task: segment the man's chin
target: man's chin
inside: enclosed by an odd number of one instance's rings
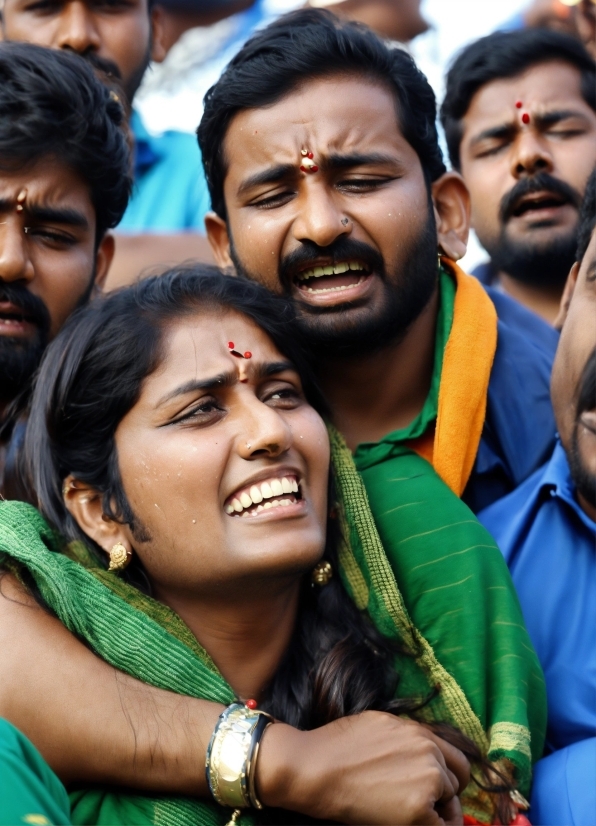
[[[576,249],[576,231],[559,234],[544,228],[531,233],[522,239],[511,236],[506,230],[502,235],[497,245],[492,250],[487,248],[491,256],[491,264],[494,271],[505,273],[514,279],[529,286],[559,288],[564,286],[570,269],[574,262]]]

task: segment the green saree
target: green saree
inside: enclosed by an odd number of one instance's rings
[[[425,719],[452,723],[473,739],[492,760],[507,759],[515,768],[521,790],[527,792],[531,771],[530,742],[536,755],[542,751],[546,715],[544,687],[541,672],[528,638],[507,569],[494,543],[469,512],[467,519],[475,535],[471,541],[467,532],[457,536],[461,554],[454,553],[448,565],[442,564],[445,550],[441,542],[418,542],[416,554],[424,554],[422,575],[407,570],[411,547],[397,537],[383,548],[371,513],[363,483],[340,435],[330,428],[333,462],[336,477],[344,539],[340,552],[340,575],[357,606],[366,611],[383,634],[400,641],[410,656],[399,656],[396,667],[401,675],[399,695],[424,697],[439,685],[441,689],[422,712]],[[98,566],[95,557],[79,542],[66,546],[33,507],[17,502],[0,503],[0,565],[32,578],[43,598],[69,630],[87,642],[90,648],[111,665],[149,684],[178,693],[228,704],[236,698],[208,655],[177,615]],[[78,824],[170,824],[174,826],[204,826],[225,823],[230,813],[210,802],[177,797],[137,795],[124,791],[81,790],[71,794],[72,822]],[[476,599],[475,623],[479,640],[466,661],[456,650],[460,641],[449,637],[450,625],[441,615],[446,603],[432,598],[415,605],[416,622],[427,622],[426,636],[414,622],[401,593],[402,579],[407,583],[410,605],[416,588],[423,587],[427,575],[437,591],[467,577],[468,585],[456,591],[452,607]],[[471,782],[463,797],[465,812],[488,824],[494,819],[492,799]],[[460,568],[467,542],[483,545],[489,564],[476,555],[476,566]],[[255,821],[248,812],[240,818],[245,826]],[[441,659],[433,648],[439,643]]]

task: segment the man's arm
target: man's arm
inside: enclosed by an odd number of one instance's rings
[[[150,687],[125,675],[98,658],[24,592],[12,575],[0,577],[0,715],[6,718],[30,738],[62,781],[133,787],[139,790],[208,797],[204,768],[207,744],[223,706]],[[378,712],[366,712],[305,733],[279,722],[266,731],[259,754],[256,783],[262,803],[344,823],[426,823],[461,822],[461,811],[455,794],[469,782],[469,765],[460,752],[418,724]]]
[[[206,237],[197,233],[190,232],[167,234],[119,234],[115,232],[116,244],[115,254],[104,287],[108,291],[134,283],[141,274],[148,275],[174,265],[190,260],[197,260],[204,263],[215,264],[210,245]]]

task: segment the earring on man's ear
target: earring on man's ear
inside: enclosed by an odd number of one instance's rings
[[[109,552],[109,562],[108,571],[113,571],[118,572],[124,570],[130,562],[132,558],[132,553],[126,549],[122,543],[116,543]]]

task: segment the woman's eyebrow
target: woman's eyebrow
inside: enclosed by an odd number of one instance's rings
[[[190,393],[218,388],[224,388],[233,385],[237,380],[237,376],[235,372],[230,371],[219,374],[213,377],[202,380],[193,379],[179,386],[165,395],[157,402],[156,407],[160,407],[173,399]],[[295,366],[289,361],[279,361],[277,362],[265,362],[256,365],[254,371],[255,378],[260,379],[268,377],[288,370],[295,371]]]
[[[269,377],[269,376],[287,371],[292,371],[296,372],[296,367],[289,361],[280,361],[278,362],[265,362],[257,365],[254,372],[256,378],[260,379]]]
[[[165,395],[157,402],[156,407],[159,407],[173,399],[193,392],[231,386],[237,379],[235,372],[229,372],[221,373],[213,377],[202,380],[193,379],[179,386]]]

